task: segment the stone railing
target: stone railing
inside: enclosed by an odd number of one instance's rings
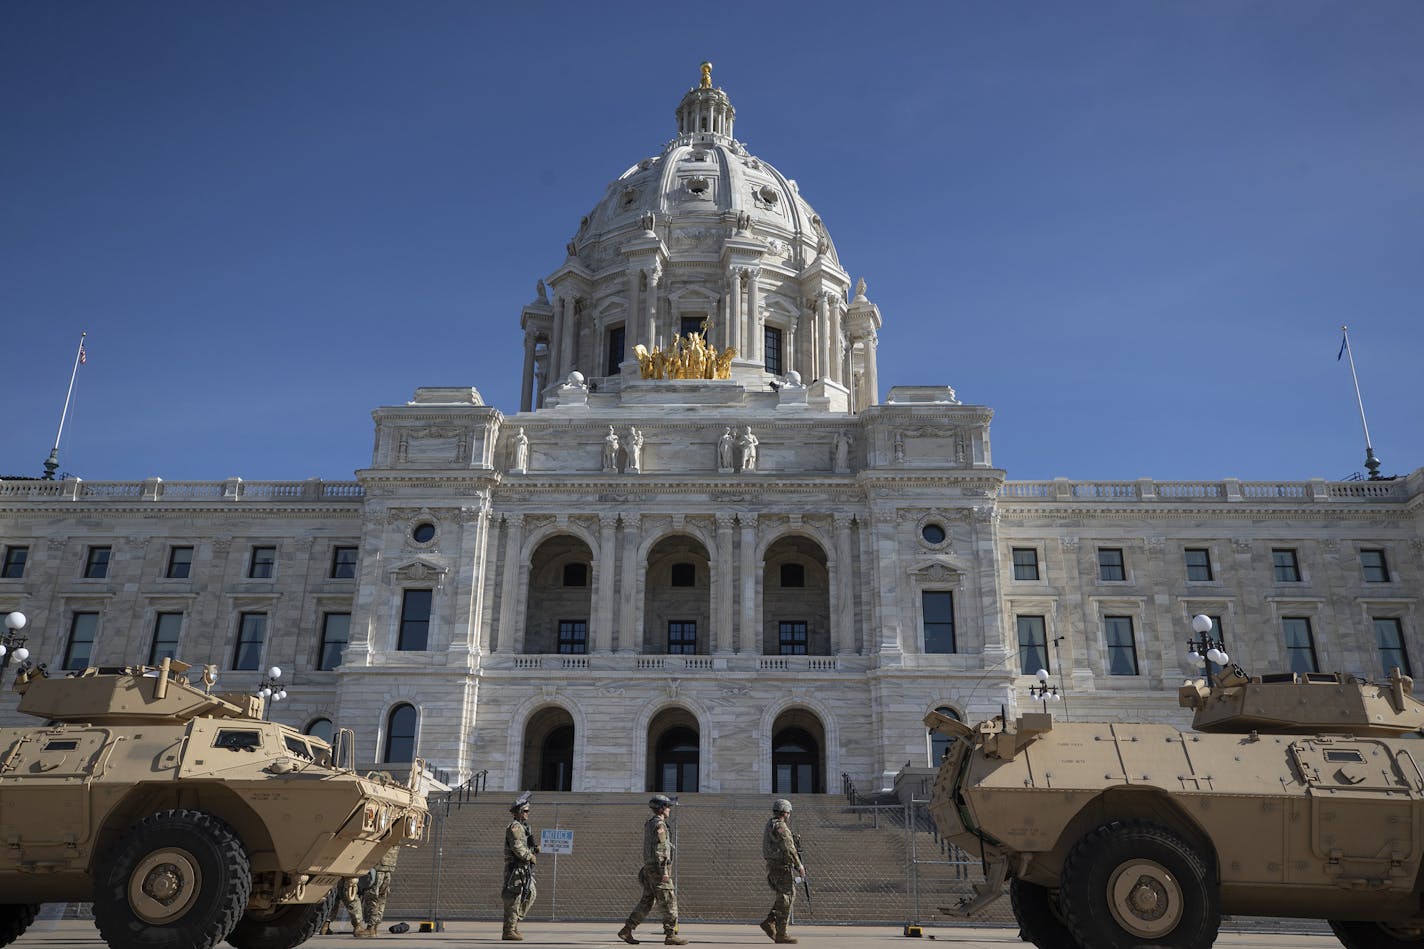
[[[1362,481],[1328,482],[1323,479],[1285,482],[1244,481],[1237,479],[1201,482],[1152,480],[1084,482],[1059,479],[1048,481],[1007,481],[999,489],[999,498],[1020,501],[1074,502],[1097,501],[1244,502],[1274,501],[1293,502],[1367,501],[1381,500],[1402,501],[1409,497],[1408,481],[1401,479],[1387,481]]]
[[[519,670],[586,670],[594,672],[635,672],[673,674],[700,673],[717,674],[729,671],[754,671],[831,673],[852,671],[856,664],[856,657],[850,657],[847,664],[839,656],[809,655],[788,656],[730,655],[636,655],[601,653],[575,655],[559,654],[507,654],[495,653],[484,658],[483,663],[486,667]]]
[[[87,501],[232,501],[239,500],[298,501],[360,500],[365,494],[360,482],[329,482],[316,478],[300,481],[245,481],[238,477],[219,481],[165,481],[159,477],[140,481],[85,481],[76,477],[60,481],[26,480],[0,480],[0,498],[36,500]]]

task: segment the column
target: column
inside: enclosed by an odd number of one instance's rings
[[[506,514],[504,519],[506,527],[506,538],[502,557],[503,579],[499,612],[498,637],[498,652],[503,654],[520,653],[523,649],[523,623],[524,611],[521,604],[517,602],[520,576],[522,572],[522,551],[524,520],[523,514]]]
[[[835,569],[829,580],[835,593],[835,601],[831,605],[831,651],[833,655],[854,651],[853,636],[848,633],[855,629],[854,614],[854,586],[852,581],[856,574],[852,560],[851,533],[852,514],[836,512],[833,516],[835,536]]]
[[[746,342],[748,358],[758,363],[764,362],[763,349],[764,341],[761,334],[759,295],[759,268],[748,268],[746,272],[748,280],[747,291],[747,329]]]
[[[522,379],[520,412],[527,412],[531,410],[532,405],[534,374],[534,353],[536,342],[533,330],[526,330],[524,337],[524,355]]]
[[[616,651],[620,653],[636,653],[641,651],[642,641],[643,604],[642,587],[638,557],[639,535],[641,515],[624,515],[623,520],[623,537],[621,581],[621,594],[622,608],[619,612],[619,624]]]
[[[713,627],[714,638],[713,649],[715,653],[724,654],[734,651],[735,616],[734,611],[734,596],[736,587],[733,554],[734,539],[733,530],[734,516],[730,514],[716,514],[715,518],[716,526],[716,559],[717,567],[713,589],[714,612]]]
[[[806,324],[802,334],[803,382],[807,384],[819,377],[818,368],[818,338],[816,332],[814,303],[809,303],[803,310],[797,322]]]
[[[627,315],[625,321],[625,361],[634,359],[634,347],[643,341],[639,332],[639,283],[641,270],[631,267],[628,272],[628,298]]]
[[[742,513],[737,516],[741,523],[740,568],[741,608],[735,651],[759,655],[761,651],[761,631],[755,628],[756,612],[756,585],[758,565],[756,561],[756,514]]]
[[[555,381],[561,382],[569,373],[577,368],[577,339],[578,335],[576,298],[572,295],[561,298],[565,311],[563,325],[563,336],[560,342],[560,374]]]
[[[595,570],[594,609],[595,614],[592,635],[591,651],[597,653],[612,651],[614,615],[614,592],[618,570],[616,554],[616,529],[618,515],[614,513],[599,514],[600,532],[598,559]]]
[[[873,329],[864,339],[866,350],[866,365],[865,374],[867,390],[867,405],[873,405],[879,404],[878,393],[878,378],[876,357],[877,337]]]
[[[830,381],[832,372],[831,365],[831,353],[829,303],[829,295],[824,292],[818,292],[816,299],[817,310],[816,327],[818,345],[817,372],[817,378]]]
[[[745,357],[745,348],[741,341],[742,331],[742,295],[743,291],[742,272],[741,268],[733,268],[730,273],[731,287],[730,291],[728,325],[729,344],[736,349],[739,357]]]
[[[564,312],[562,304],[562,298],[556,297],[554,304],[553,326],[548,346],[548,353],[546,363],[547,374],[544,380],[545,387],[560,379],[563,372],[562,357],[562,341],[564,333]]]
[[[843,361],[841,337],[842,328],[841,323],[841,302],[838,296],[833,301],[828,293],[829,321],[829,348],[830,354],[829,375],[832,380],[843,384],[846,378],[843,369]]]
[[[646,289],[644,325],[641,329],[640,335],[650,349],[659,344],[657,332],[657,298],[656,287],[659,274],[655,268],[646,268],[643,272],[646,276]]]
[[[800,364],[796,357],[796,347],[798,336],[798,320],[790,320],[785,333],[784,346],[785,355],[784,372],[792,369],[800,371]]]

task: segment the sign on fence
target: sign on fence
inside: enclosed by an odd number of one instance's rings
[[[573,841],[574,831],[562,829],[542,829],[540,836],[540,849],[542,853],[571,854],[573,850]]]

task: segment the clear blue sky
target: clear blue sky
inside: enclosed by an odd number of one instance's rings
[[[1424,466],[1424,422],[1419,383],[1424,324],[1424,3],[1400,2],[749,3],[63,2],[13,0],[0,6],[0,315],[6,359],[0,474],[37,474],[53,440],[79,332],[90,338],[61,452],[62,467],[87,479],[344,479],[370,462],[372,408],[406,402],[418,385],[472,385],[506,414],[518,410],[520,311],[609,181],[672,137],[674,107],[706,58],[737,109],[737,137],[791,178],[827,223],[845,267],[881,308],[880,385],[953,384],[964,402],[994,407],[994,461],[1014,479],[1340,478],[1360,469],[1364,448],[1347,365],[1336,361],[1340,323],[1349,323],[1376,451],[1389,474]]]

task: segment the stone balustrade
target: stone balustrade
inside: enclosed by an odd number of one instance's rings
[[[1255,502],[1276,500],[1288,503],[1342,501],[1403,501],[1409,498],[1411,489],[1409,480],[1327,482],[1323,479],[1282,482],[1244,481],[1233,479],[1200,482],[1141,479],[1133,481],[1073,481],[1065,478],[1048,481],[1007,481],[1000,487],[998,495],[1001,499],[1032,502],[1091,501],[1119,502],[1127,501],[1212,502]]]
[[[26,480],[0,480],[0,498],[75,501],[216,501],[255,500],[265,501],[360,500],[364,495],[362,484],[352,481],[327,481],[317,478],[300,481],[245,481],[238,477],[219,481],[165,481],[158,477],[139,481],[86,481],[77,477],[60,481]]]

